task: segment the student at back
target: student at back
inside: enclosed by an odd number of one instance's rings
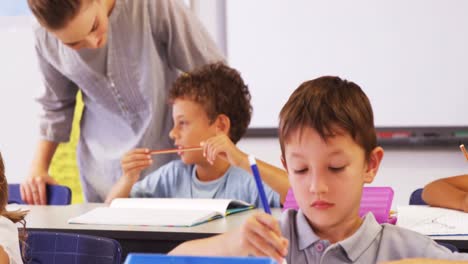
[[[377,144],[372,108],[367,97],[358,85],[339,78],[328,76],[305,82],[293,93],[280,112],[279,137],[282,154],[282,162],[288,173],[290,182],[300,209],[299,211],[291,210],[284,212],[280,221],[265,213],[259,213],[249,218],[240,229],[218,236],[184,243],[170,253],[175,254],[216,255],[247,255],[270,256],[280,261],[284,258],[290,263],[374,263],[411,257],[456,258],[468,259],[468,255],[454,254],[428,237],[418,233],[387,224],[379,225],[373,215],[368,213],[364,218],[359,218],[359,208],[364,184],[372,182],[379,168],[384,152]]]
[[[439,179],[428,184],[424,188],[422,193],[422,197],[424,201],[428,204],[432,206],[443,207],[463,211],[468,213],[468,175],[461,175]]]
[[[182,150],[178,153],[181,160],[173,161],[153,172],[137,183],[142,170],[150,166],[151,162],[150,150],[143,148],[132,150],[123,157],[121,164],[124,173],[109,194],[106,200],[108,202],[117,197],[156,197],[179,198],[213,198],[240,199],[260,207],[260,201],[254,179],[250,172],[246,155],[233,145],[244,135],[250,121],[252,109],[250,102],[251,97],[248,88],[237,71],[220,63],[204,66],[190,73],[181,75],[175,82],[169,93],[169,100],[172,105],[174,126],[169,135],[174,141],[175,146]],[[284,201],[289,185],[285,171],[264,163],[259,163],[260,169],[264,176],[263,180],[269,185],[265,187],[270,206],[279,208],[280,202]],[[203,151],[182,151],[183,148],[199,146],[203,144]]]
[[[25,225],[25,219],[26,211],[7,211],[6,207],[8,200],[8,185],[5,173],[5,169],[1,153],[0,156],[0,263],[18,264],[23,263],[20,251],[20,237],[22,241],[25,239],[24,232],[19,235],[17,227],[15,223],[19,222]]]

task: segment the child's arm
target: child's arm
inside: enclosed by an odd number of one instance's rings
[[[172,250],[169,254],[174,255],[191,255],[234,256],[245,256],[249,255],[260,256],[268,256],[278,260],[280,264],[283,258],[287,255],[288,243],[287,239],[282,237],[278,222],[275,218],[270,215],[264,213],[260,213],[252,216],[246,221],[240,229],[225,233],[224,234],[208,238],[189,241],[182,244]]]
[[[129,197],[132,187],[138,180],[142,171],[151,165],[152,161],[149,149],[135,149],[125,154],[121,162],[123,174],[111,189],[106,198],[105,202],[109,203],[115,198],[124,198]]]
[[[251,173],[251,170],[247,154],[243,152],[232,142],[228,136],[224,134],[220,134],[201,143],[203,147],[203,153],[207,160],[211,163],[219,156],[227,160],[231,164],[241,168]],[[280,200],[283,204],[290,186],[286,171],[267,163],[257,159],[257,165],[263,181],[280,195]]]
[[[235,241],[236,234],[239,233],[239,230],[235,230],[223,234],[207,238],[188,241],[181,244],[168,253],[170,255],[188,255],[211,256],[245,256],[241,249],[236,247],[231,241]]]
[[[4,263],[6,264],[10,263],[9,260],[9,256],[0,244],[0,263]]]
[[[466,212],[468,212],[468,175],[461,175],[452,177],[440,179],[432,182],[425,186],[422,195],[423,200],[428,204],[433,206],[442,207],[459,210]]]
[[[405,259],[394,261],[380,263],[383,264],[449,264],[464,263],[464,261],[448,260],[433,259],[417,258],[414,258],[410,259]]]

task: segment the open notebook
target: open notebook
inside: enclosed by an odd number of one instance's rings
[[[253,208],[255,206],[239,200],[221,199],[190,199],[168,198],[119,198],[113,200],[109,207],[99,207],[77,217],[69,219],[68,223],[73,224],[96,224],[119,225],[135,225],[158,226],[192,226],[231,214]]]
[[[468,235],[468,213],[449,209],[425,206],[417,205],[411,205],[409,206],[401,206],[397,208],[398,216],[397,225],[423,234],[435,236],[440,235],[446,236],[453,235]]]

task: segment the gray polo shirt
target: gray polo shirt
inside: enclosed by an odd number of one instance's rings
[[[281,218],[281,228],[284,236],[289,239],[289,253],[286,259],[288,263],[325,263],[329,264],[338,263],[377,263],[405,258],[415,258],[419,257],[439,259],[458,260],[468,260],[468,254],[460,253],[453,253],[445,247],[438,244],[428,237],[418,233],[389,224],[379,224],[372,214],[367,214],[361,227],[350,237],[340,242],[331,245],[328,240],[321,240],[314,232],[310,226],[304,214],[301,211],[289,210],[284,212]]]
[[[54,36],[41,27],[37,28],[35,32],[38,59],[43,78],[42,95],[37,99],[43,110],[40,127],[40,135],[42,139],[57,142],[68,141],[72,124],[76,95],[79,88],[82,92],[85,106],[80,124],[80,139],[77,152],[81,181],[86,200],[90,202],[103,202],[110,188],[122,174],[120,160],[125,153],[134,148],[141,147],[156,149],[172,148],[173,144],[168,135],[172,125],[171,107],[167,103],[167,95],[170,87],[181,71],[188,71],[207,63],[223,60],[215,45],[196,17],[186,8],[182,1],[170,0],[116,0],[114,8],[109,18],[108,40],[106,46],[98,50],[75,51],[65,45]],[[154,160],[153,165],[144,172],[143,176],[175,158],[177,155],[158,155]]]

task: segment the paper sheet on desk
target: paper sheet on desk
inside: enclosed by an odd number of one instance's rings
[[[402,206],[397,208],[398,216],[397,225],[426,235],[431,235],[435,236],[440,235],[468,235],[468,214],[460,211],[442,208],[423,206]]]
[[[6,210],[9,211],[15,211],[19,210],[24,211],[29,211],[28,205],[18,204],[7,204],[6,206]]]

